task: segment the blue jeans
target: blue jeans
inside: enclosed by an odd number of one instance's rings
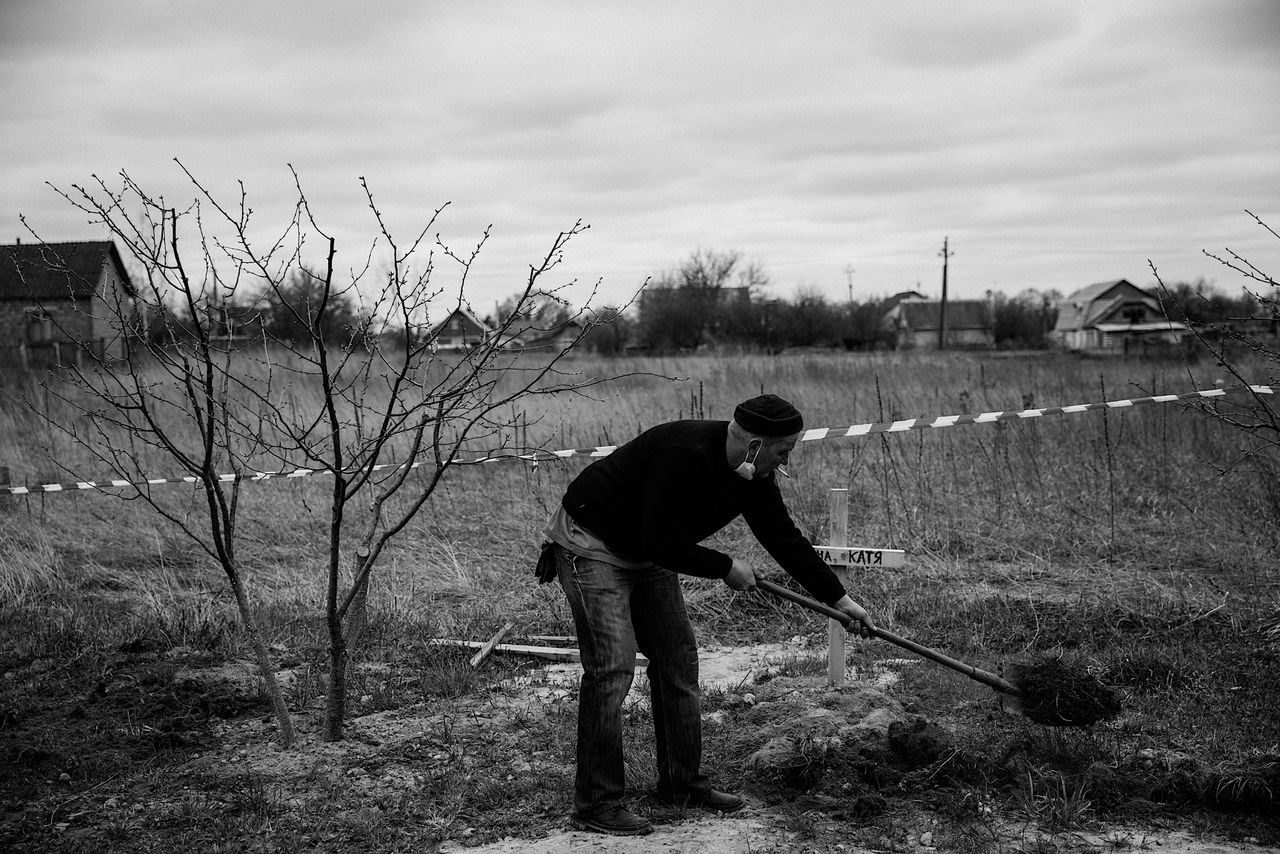
[[[573,614],[584,671],[579,700],[575,809],[580,813],[621,802],[625,781],[622,734],[622,707],[633,680],[637,648],[647,657],[656,748],[657,792],[677,800],[709,792],[710,780],[701,773],[701,726],[697,647],[676,573],[657,567],[632,571],[576,555],[556,545],[557,574]]]

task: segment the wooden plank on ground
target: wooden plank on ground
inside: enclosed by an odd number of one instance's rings
[[[516,644],[505,644],[499,643],[492,648],[492,652],[498,652],[527,655],[554,660],[580,662],[580,651],[575,648],[552,647]],[[476,649],[482,648],[487,642],[453,639],[442,639],[438,638],[428,641],[433,645],[461,646]],[[648,666],[649,661],[643,655],[636,655],[636,667]]]
[[[483,660],[498,644],[501,640],[514,626],[514,622],[507,622],[483,645],[479,649],[471,659],[469,663],[473,668],[478,666]]]

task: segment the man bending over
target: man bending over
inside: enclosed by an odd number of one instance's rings
[[[723,580],[732,590],[753,590],[757,573],[747,562],[699,544],[740,515],[776,562],[816,598],[851,616],[863,637],[875,626],[866,610],[852,600],[791,519],[774,477],[787,460],[804,426],[800,413],[784,399],[768,393],[737,405],[732,421],[684,420],[657,425],[584,469],[572,482],[547,527],[554,568],[574,618],[584,672],[580,695],[573,827],[620,835],[650,833],[651,822],[625,809],[621,707],[632,683],[637,649],[647,657],[657,755],[656,800],[728,813],[744,806],[741,797],[716,790],[701,772],[701,722],[697,646],[678,580],[679,573]]]

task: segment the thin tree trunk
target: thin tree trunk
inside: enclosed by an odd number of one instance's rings
[[[348,669],[367,623],[367,599],[369,578],[364,569],[369,557],[368,550],[363,548],[358,551],[354,573],[356,578],[362,578],[357,585],[346,616],[346,632],[343,631],[343,618],[334,610],[328,615],[330,638],[330,683],[326,698],[325,736],[328,741],[342,740],[345,718],[346,678]]]
[[[347,617],[348,628],[346,634],[349,655],[353,654],[358,648],[359,642],[368,622],[367,607],[368,591],[370,576],[366,574],[356,588]],[[363,560],[357,568],[357,577],[363,570]]]
[[[288,748],[293,746],[295,739],[295,732],[293,722],[276,677],[276,669],[256,622],[251,612],[248,597],[238,572],[228,574],[242,621],[248,633],[264,688],[276,716],[280,732],[280,741],[282,746]]]
[[[329,613],[330,662],[330,672],[329,685],[326,694],[325,737],[329,742],[342,740],[345,715],[347,652],[346,640],[343,635],[341,622],[336,613]]]

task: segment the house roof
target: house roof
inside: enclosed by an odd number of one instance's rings
[[[14,300],[81,298],[91,296],[98,286],[103,265],[109,262],[115,266],[117,274],[132,295],[134,288],[120,256],[112,241],[92,242],[37,243],[0,246],[0,299]]]
[[[1151,298],[1130,282],[1123,279],[1092,284],[1073,293],[1060,303],[1057,320],[1054,327],[1055,331],[1084,329],[1104,319],[1128,301],[1123,293],[1110,294],[1115,289],[1133,292],[1154,308],[1159,309]]]
[[[896,293],[886,299],[884,305],[886,311],[897,305],[905,300],[925,300],[926,298],[923,294],[915,290],[909,290]]]
[[[1120,279],[1094,283],[1078,290],[1067,297],[1065,302],[1087,304],[1100,297],[1113,288],[1123,285],[1134,287],[1127,279]]]
[[[454,317],[461,317],[485,334],[489,334],[493,331],[488,325],[478,318],[465,306],[457,306],[440,322],[432,327],[430,334],[437,335],[445,332],[446,326]]]
[[[581,334],[585,328],[585,324],[581,321],[576,319],[570,319],[555,324],[547,328],[529,327],[524,330],[517,339],[520,346],[527,348],[535,348],[546,347],[556,345],[567,336],[575,338]]]
[[[948,329],[984,329],[991,326],[987,302],[983,300],[948,300],[946,311],[946,324]],[[940,328],[940,301],[931,301],[908,298],[898,303],[891,313],[897,313],[904,326],[917,331]]]
[[[586,322],[577,318],[540,320],[536,318],[518,317],[512,318],[506,329],[501,331],[504,346],[512,348],[537,348],[550,346],[567,336],[578,337],[586,327]]]

